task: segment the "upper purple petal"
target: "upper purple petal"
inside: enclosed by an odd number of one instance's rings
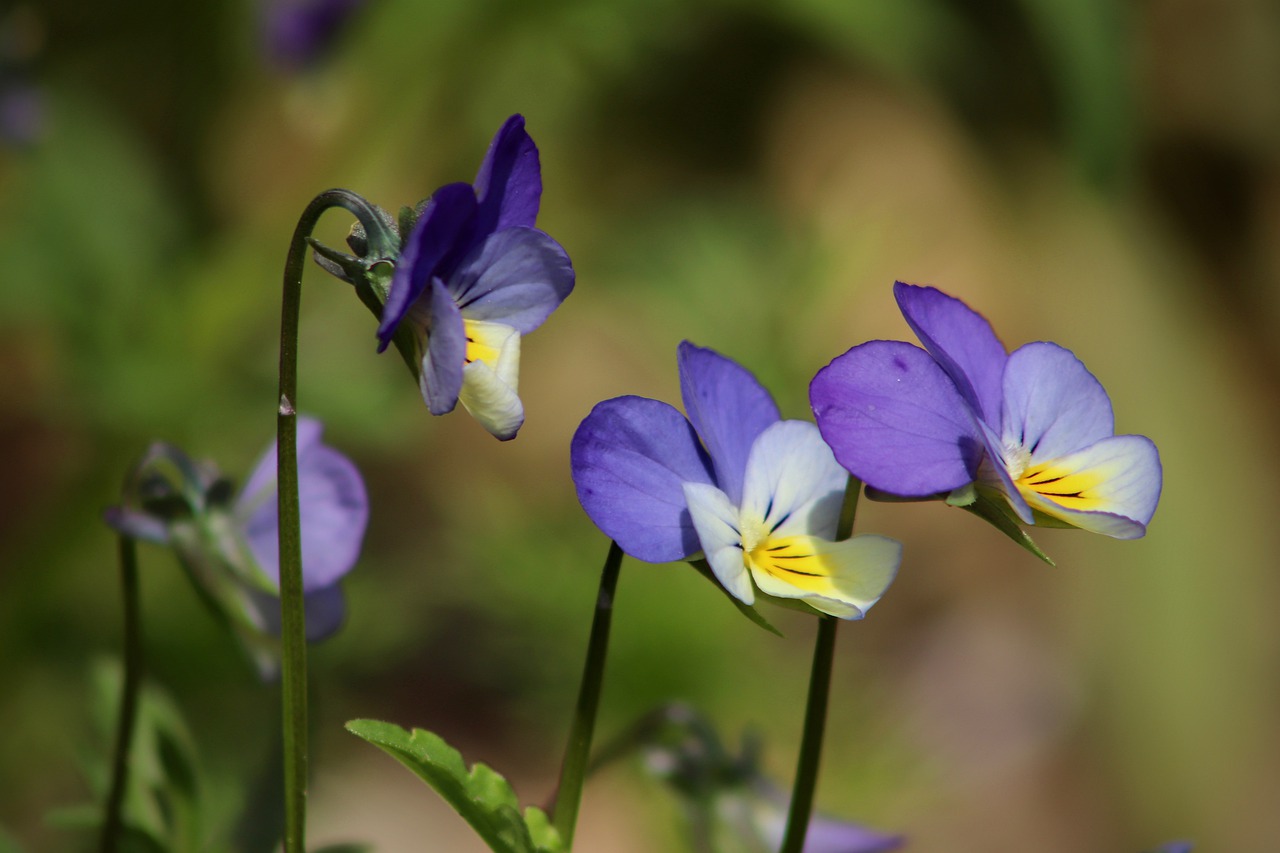
[[[970,410],[952,382],[930,355],[914,345],[893,341],[872,341],[853,348],[819,371],[810,385],[810,399],[819,429],[840,464],[873,488],[903,496],[925,496],[956,489],[973,481],[985,445]]]
[[[595,406],[576,432],[571,445],[571,469],[580,502],[591,520],[629,555],[648,562],[665,562],[684,559],[702,549],[684,499],[684,482],[712,483],[711,465],[688,421],[671,405],[646,398],[627,396],[604,401]]]
[[[1053,343],[1035,342],[1023,346],[1010,355],[1004,374],[1003,439],[1017,443],[1029,450],[1034,458],[1052,459],[1082,449],[1114,433],[1114,420],[1110,399],[1101,384],[1070,351]]]
[[[496,134],[479,169],[474,186],[479,203],[476,234],[482,236],[514,226],[534,226],[538,211],[542,189],[538,149],[526,131],[523,117],[518,114],[509,117]]]
[[[749,453],[757,436],[781,417],[774,400],[749,371],[730,359],[712,350],[698,347],[686,341],[679,344],[678,363],[683,403],[689,419],[713,461],[717,484],[736,506],[741,504],[744,474]]]
[[[313,419],[301,417],[298,422],[298,474],[304,592],[333,585],[354,566],[359,554],[368,517],[368,503],[364,483],[355,465],[339,452],[319,442],[320,424]],[[279,576],[278,537],[278,507],[276,495],[276,448],[274,442],[258,464],[246,487],[237,501],[237,509],[246,515],[242,523],[247,543],[265,574],[278,583]]]
[[[951,378],[964,398],[985,421],[996,426],[1001,412],[1002,378],[1007,357],[1005,350],[987,320],[959,300],[931,287],[916,286],[897,281],[894,286],[894,293],[904,317],[923,345]]]
[[[432,196],[407,239],[395,268],[377,334],[380,353],[387,347],[408,310],[424,291],[434,276],[448,276],[451,256],[456,260],[463,243],[471,239],[475,224],[476,198],[471,186],[464,183],[455,183],[440,188]]]
[[[345,618],[345,599],[340,583],[331,586],[306,592],[304,596],[306,638],[310,643],[322,640],[337,632]],[[251,590],[246,602],[255,610],[257,623],[264,632],[279,636],[281,632],[280,598],[255,590]]]
[[[432,278],[427,296],[430,301],[425,337],[425,349],[421,354],[419,381],[422,394],[432,415],[443,415],[455,409],[462,386],[467,344],[465,325],[459,309],[452,296],[439,278]]]
[[[570,260],[562,247],[545,233],[533,228],[520,226],[506,229],[489,236],[473,250],[447,284],[464,316],[469,319],[499,322],[513,327],[522,334],[528,334],[539,326],[574,288],[574,273]]]

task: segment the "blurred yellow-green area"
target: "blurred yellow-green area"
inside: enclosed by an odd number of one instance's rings
[[[498,444],[463,412],[432,419],[396,354],[375,354],[374,320],[345,285],[311,265],[304,284],[299,405],[366,474],[373,509],[363,559],[347,580],[349,618],[341,634],[311,650],[314,744],[309,841],[368,840],[380,851],[482,851],[462,822],[403,768],[342,730],[356,716],[427,728],[510,777],[526,803],[546,801],[558,770],[607,541],[580,512],[569,476],[568,441],[595,402],[626,393],[679,402],[674,349],[683,338],[722,351],[756,372],[790,417],[808,417],[807,382],[830,359],[868,338],[912,339],[890,295],[894,279],[938,285],[985,313],[1009,347],[1044,338],[1072,348],[1112,393],[1119,431],[1151,435],[1163,454],[1165,493],[1147,538],[1129,543],[1058,529],[1036,535],[1059,565],[1049,569],[967,514],[938,505],[863,504],[858,526],[906,543],[899,579],[865,621],[842,626],[818,804],[822,811],[909,835],[911,851],[1135,852],[1181,837],[1208,853],[1280,850],[1280,572],[1280,447],[1280,8],[1269,0],[788,0],[367,0],[324,54],[305,67],[281,67],[262,52],[262,3],[40,0],[0,12],[3,85],[28,85],[38,96],[38,121],[0,144],[0,825],[28,850],[79,849],[86,838],[49,827],[45,812],[88,799],[81,759],[107,750],[88,707],[90,669],[120,651],[121,620],[114,538],[101,520],[129,465],[158,438],[243,478],[274,430],[281,266],[298,214],[317,192],[340,185],[394,211],[449,181],[471,180],[491,135],[508,114],[522,112],[541,151],[545,187],[540,225],[566,247],[577,267],[577,290],[525,344],[521,388],[528,419],[516,442]],[[773,609],[783,640],[753,627],[688,566],[627,563],[621,577],[599,738],[672,698],[700,707],[733,743],[747,729],[764,737],[769,774],[789,786],[800,732],[814,620]],[[278,728],[276,700],[200,602],[168,552],[141,550],[147,669],[188,717],[220,821],[239,812]],[[622,852],[682,849],[676,802],[632,762],[610,766],[587,784],[578,849]],[[352,220],[338,211],[321,221],[320,239],[340,247]]]

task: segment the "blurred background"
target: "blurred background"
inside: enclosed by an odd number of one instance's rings
[[[595,401],[626,393],[678,402],[675,345],[688,337],[755,370],[791,417],[808,417],[807,381],[828,360],[867,338],[911,339],[889,291],[894,279],[938,285],[986,314],[1008,347],[1043,338],[1071,347],[1112,393],[1119,431],[1149,434],[1163,452],[1165,495],[1146,539],[1123,543],[1068,530],[1037,535],[1059,566],[1047,568],[971,516],[939,505],[863,505],[858,526],[906,542],[900,577],[866,621],[842,627],[818,808],[908,836],[917,851],[1136,851],[1182,837],[1209,851],[1272,851],[1280,844],[1280,660],[1277,406],[1280,360],[1280,8],[1268,0],[895,0],[698,0],[321,0],[310,22],[286,2],[41,1],[0,6],[0,770],[0,824],[28,850],[76,849],[78,838],[47,826],[45,811],[87,799],[79,758],[106,749],[86,707],[93,662],[119,653],[121,621],[114,540],[99,516],[149,441],[163,438],[243,479],[274,429],[280,271],[297,216],[318,191],[341,185],[393,211],[474,172],[496,127],[520,111],[541,151],[545,189],[540,223],[575,259],[577,291],[525,344],[521,387],[528,419],[517,441],[499,445],[464,413],[432,419],[397,356],[375,354],[374,320],[341,283],[311,266],[303,289],[300,405],[365,472],[373,510],[363,560],[348,579],[349,620],[341,634],[312,650],[315,732],[310,841],[369,840],[380,850],[483,850],[466,827],[405,769],[342,730],[344,720],[367,716],[430,729],[510,777],[526,803],[546,800],[558,768],[607,541],[579,511],[568,474],[568,440]],[[801,724],[813,620],[773,610],[784,640],[754,628],[686,565],[624,565],[598,737],[676,697],[703,709],[732,743],[747,729],[764,737],[769,774],[789,785]],[[142,549],[147,665],[189,720],[217,821],[237,813],[278,726],[274,697],[201,605],[169,553]],[[586,788],[580,850],[677,850],[681,829],[675,802],[633,762],[608,767]],[[352,220],[332,212],[318,236],[340,246]]]

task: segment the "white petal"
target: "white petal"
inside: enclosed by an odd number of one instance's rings
[[[827,539],[834,538],[849,474],[838,463],[814,424],[788,419],[775,423],[762,432],[753,445],[747,461],[742,508],[744,517],[761,519],[772,536],[812,535]]]
[[[761,554],[759,562],[753,564],[752,575],[761,592],[777,597],[803,600],[818,610],[841,618],[858,619],[882,596],[894,578],[901,560],[902,546],[897,540],[875,535],[859,535],[847,540],[832,542],[808,536],[799,536],[776,540],[781,549]],[[771,559],[771,553],[783,556]]]
[[[465,324],[468,339],[467,350],[469,360],[463,369],[463,381],[458,400],[483,427],[500,440],[513,438],[523,423],[524,411],[517,390],[520,353],[520,335],[512,328],[501,324],[467,320]]]
[[[744,562],[738,512],[724,492],[710,484],[684,483],[683,490],[690,514],[708,563],[722,586],[736,598],[748,605],[754,603],[754,588]]]

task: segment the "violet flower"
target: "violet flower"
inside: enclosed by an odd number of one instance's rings
[[[365,0],[264,0],[261,25],[264,51],[272,61],[287,68],[298,69],[313,65],[329,52]]]
[[[847,478],[813,424],[781,418],[774,401],[746,369],[717,353],[683,342],[678,349],[678,366],[687,418],[667,403],[629,395],[599,403],[578,428],[571,447],[572,474],[581,504],[594,523],[632,557],[649,562],[688,560],[702,552],[721,586],[743,604],[753,605],[757,591],[775,598],[800,602],[818,611],[845,619],[860,619],[891,583],[901,558],[899,542],[872,534],[834,541]]]
[[[1158,502],[1162,479],[1158,450],[1147,437],[1115,434],[1112,407],[1104,388],[1071,352],[1053,343],[1034,341],[1008,355],[987,321],[963,303],[933,288],[898,283],[894,287],[900,309],[925,348],[897,341],[872,341],[852,348],[817,373],[809,392],[818,426],[840,463],[870,487],[898,496],[921,497],[949,494],[960,505],[974,498],[966,490],[1001,496],[1015,517],[1025,523],[1078,527],[1125,540],[1143,536]]]
[[[382,352],[403,325],[411,330],[420,388],[432,415],[449,413],[459,401],[492,434],[503,441],[515,436],[525,417],[517,389],[521,336],[535,330],[572,291],[575,276],[568,256],[558,242],[534,227],[542,190],[538,150],[524,128],[524,117],[515,114],[497,131],[473,184],[457,183],[442,187],[430,198],[405,242],[388,290],[378,334]]]
[[[233,498],[231,485],[212,465],[197,463],[176,447],[158,442],[133,469],[123,505],[106,510],[106,522],[121,533],[172,548],[205,600],[234,628],[264,675],[274,672],[274,639],[280,631],[276,449],[273,443],[258,462],[242,490]],[[308,639],[315,642],[336,632],[344,620],[345,606],[340,582],[358,559],[368,517],[368,504],[364,483],[353,462],[321,441],[322,425],[315,419],[300,416],[297,423],[299,506],[301,522],[303,586]]]

